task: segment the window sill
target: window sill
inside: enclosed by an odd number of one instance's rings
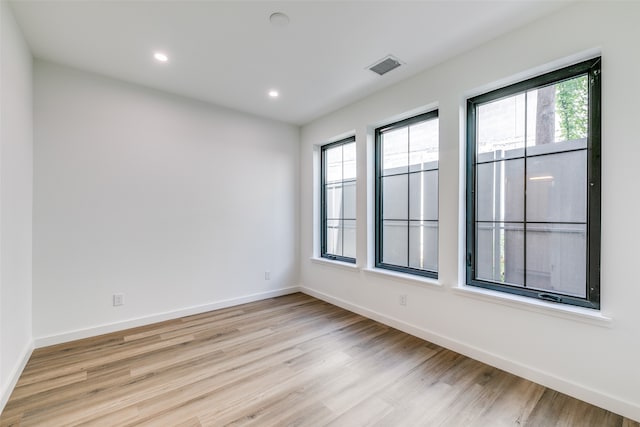
[[[361,270],[368,274],[376,275],[381,276],[388,278],[397,279],[416,285],[426,285],[432,287],[442,288],[442,284],[436,279],[425,277],[404,273],[378,268],[364,268]]]
[[[603,327],[609,328],[613,327],[613,319],[604,315],[599,311],[586,308],[562,304],[548,302],[526,297],[480,288],[464,285],[460,285],[451,289],[456,293],[463,296],[535,312]]]
[[[351,271],[358,271],[359,267],[355,264],[346,262],[319,257],[310,257],[310,261],[317,264],[326,265],[340,268]]]

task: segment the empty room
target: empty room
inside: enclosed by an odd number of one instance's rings
[[[463,426],[547,426],[640,427],[640,288],[635,282],[635,241],[640,241],[638,181],[640,148],[635,132],[640,94],[640,1],[561,0],[383,1],[0,0],[0,426]]]

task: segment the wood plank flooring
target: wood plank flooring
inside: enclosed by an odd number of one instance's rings
[[[496,426],[606,426],[640,427],[638,423],[546,388],[303,294],[294,294],[36,350],[29,361],[0,419],[0,426],[245,426]]]

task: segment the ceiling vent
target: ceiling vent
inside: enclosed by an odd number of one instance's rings
[[[390,55],[370,66],[368,69],[376,73],[381,76],[398,67],[402,64],[398,59]]]

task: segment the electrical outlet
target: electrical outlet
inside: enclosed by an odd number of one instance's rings
[[[124,295],[122,294],[113,294],[113,306],[120,306],[124,304]]]
[[[264,276],[265,280],[270,280],[271,276],[271,275],[270,271],[265,271]]]
[[[407,295],[405,294],[401,294],[399,297],[399,304],[403,306],[406,306],[407,304]]]

